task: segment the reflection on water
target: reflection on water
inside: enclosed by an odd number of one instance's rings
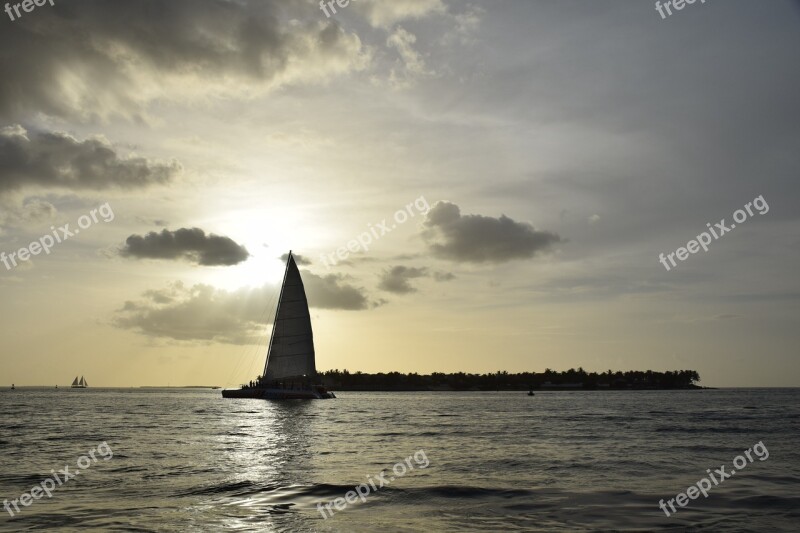
[[[43,390],[0,391],[0,448],[5,464],[0,476],[0,499],[13,499],[105,440],[114,451],[114,458],[99,463],[46,498],[34,502],[17,517],[1,516],[0,530],[52,527],[67,530],[87,529],[294,531],[373,531],[377,523],[385,531],[565,530],[586,529],[664,529],[693,526],[717,530],[764,529],[789,531],[798,514],[800,394],[797,390],[680,391],[660,392],[544,392],[531,398],[519,393],[342,393],[336,401],[276,402],[221,399],[217,390]],[[769,461],[755,463],[704,499],[698,499],[669,519],[658,507],[658,499],[671,497],[699,479],[709,467],[717,467],[762,439],[771,452]],[[331,501],[422,448],[426,451],[430,467],[416,470],[324,521],[315,504]]]

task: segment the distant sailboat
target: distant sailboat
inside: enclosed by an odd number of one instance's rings
[[[244,385],[239,389],[227,389],[222,391],[223,398],[294,399],[326,399],[335,398],[334,394],[314,382],[317,376],[315,364],[315,353],[309,308],[301,276],[293,255],[290,250],[287,263],[263,374],[250,384]]]
[[[88,381],[87,383],[83,376],[81,376],[79,381],[77,375],[71,386],[71,388],[88,388]]]

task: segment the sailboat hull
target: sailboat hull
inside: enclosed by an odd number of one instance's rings
[[[272,400],[311,399],[332,399],[336,397],[332,392],[304,389],[288,389],[266,388],[250,388],[246,389],[228,389],[222,390],[222,394],[223,398],[257,399]]]

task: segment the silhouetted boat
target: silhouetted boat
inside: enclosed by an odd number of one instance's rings
[[[291,251],[288,257],[263,374],[253,382],[238,389],[224,389],[221,394],[225,398],[281,399],[328,399],[335,398],[334,394],[326,390],[322,385],[313,383],[317,377],[315,362],[315,354],[309,308],[301,276]]]
[[[533,391],[530,391],[526,394],[529,396],[533,396],[535,395]]]
[[[77,375],[71,386],[71,388],[79,388],[81,389],[88,388],[88,381],[87,383],[83,376],[82,375],[79,382]]]
[[[15,390],[15,386],[16,385],[12,384],[11,390]]]

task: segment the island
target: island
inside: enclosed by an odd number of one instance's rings
[[[509,373],[505,371],[484,374],[458,373],[406,374],[395,372],[373,374],[334,369],[319,373],[323,383],[328,389],[340,391],[512,391],[535,390],[654,390],[705,389],[697,384],[700,380],[698,372],[693,370],[657,371],[608,371],[601,373],[587,372],[579,368],[560,372],[547,369],[543,372]]]

